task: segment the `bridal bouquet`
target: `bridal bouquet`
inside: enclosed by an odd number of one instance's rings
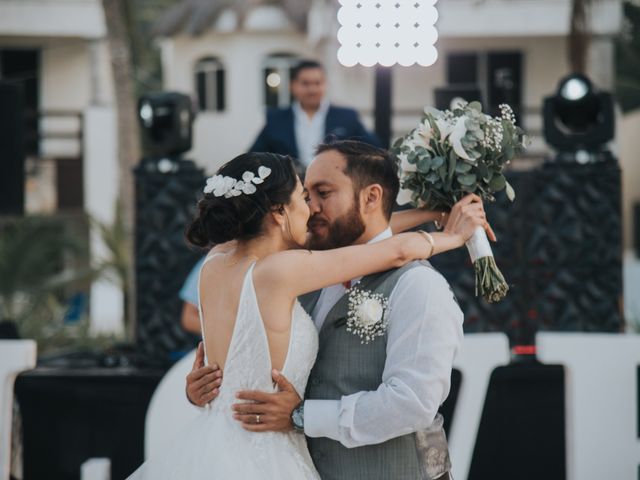
[[[462,104],[452,110],[441,111],[430,107],[425,108],[425,115],[416,128],[393,144],[392,150],[400,160],[400,174],[401,188],[397,202],[402,205],[408,203],[420,208],[449,211],[456,202],[469,193],[475,193],[486,201],[495,201],[494,193],[504,190],[511,202],[515,197],[515,192],[502,173],[504,166],[525,148],[525,138],[523,130],[515,125],[515,119],[512,109],[507,105],[500,105],[500,116],[494,118],[483,113],[479,101],[466,104]],[[476,295],[480,294],[489,302],[498,302],[507,294],[508,286],[496,264],[484,229],[479,227],[466,244],[474,266],[476,278]]]

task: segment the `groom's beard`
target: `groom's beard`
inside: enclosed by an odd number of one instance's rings
[[[314,250],[324,250],[348,246],[354,243],[365,231],[366,227],[355,202],[354,202],[350,210],[327,225],[328,233],[323,239],[313,233],[313,229],[310,230],[310,235],[308,243],[308,248]],[[318,220],[312,217],[309,222],[312,226],[314,222],[322,222],[322,220]]]

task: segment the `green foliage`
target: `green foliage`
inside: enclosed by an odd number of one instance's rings
[[[36,217],[25,217],[5,220],[0,228],[0,316],[17,321],[23,318],[36,305],[48,302],[47,296],[60,292],[63,288],[91,277],[89,268],[69,269],[65,266],[74,262],[81,263],[87,254],[85,246],[79,238],[68,232],[58,218]]]
[[[90,218],[89,223],[96,228],[107,248],[107,255],[93,266],[89,266],[88,249],[87,218],[57,216],[53,217],[35,216],[3,219],[0,225],[0,320],[11,320],[16,322],[21,337],[37,340],[39,353],[68,348],[98,348],[108,346],[121,339],[111,335],[98,335],[90,333],[88,316],[84,315],[78,322],[64,323],[64,316],[70,295],[87,290],[91,281],[101,276],[115,280],[123,291],[127,303],[128,265],[131,260],[126,244],[129,233],[125,225],[122,205],[118,201],[114,222],[110,225]],[[125,318],[128,335],[132,328],[131,323]]]
[[[513,113],[508,106],[502,106],[502,117],[493,118],[483,114],[480,103],[473,102],[450,111],[441,111],[427,107],[425,115],[416,129],[394,142],[392,150],[401,160],[401,183],[403,190],[411,195],[410,201],[415,206],[435,210],[448,210],[467,193],[476,193],[486,201],[493,201],[495,193],[505,191],[509,199],[515,199],[515,193],[502,173],[504,166],[525,149],[524,131],[515,125]]]
[[[21,337],[35,339],[38,344],[39,352],[45,352],[53,348],[66,347],[74,344],[87,345],[94,341],[88,333],[88,317],[72,325],[63,323],[65,304],[70,293],[86,290],[89,282],[97,273],[88,266],[87,236],[82,234],[77,224],[86,229],[86,220],[80,217],[34,217],[5,218],[0,225],[0,319],[15,321]]]

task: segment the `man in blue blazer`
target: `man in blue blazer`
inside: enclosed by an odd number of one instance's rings
[[[270,109],[267,113],[267,122],[249,150],[269,152],[292,156],[296,161],[299,172],[302,174],[314,156],[316,145],[331,139],[355,139],[380,147],[380,141],[363,126],[355,110],[331,105],[326,97],[326,77],[322,64],[311,60],[303,60],[291,71],[291,91],[295,101],[288,108]]]

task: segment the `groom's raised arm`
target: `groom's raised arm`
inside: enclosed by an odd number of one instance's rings
[[[401,277],[389,299],[389,322],[386,361],[381,383],[376,391],[363,391],[345,396],[338,400],[306,400],[304,404],[304,433],[311,437],[328,437],[340,442],[348,448],[378,443],[423,429],[431,425],[440,406],[449,393],[451,373],[454,358],[462,340],[463,315],[446,280],[435,269],[420,267],[409,271]]]

